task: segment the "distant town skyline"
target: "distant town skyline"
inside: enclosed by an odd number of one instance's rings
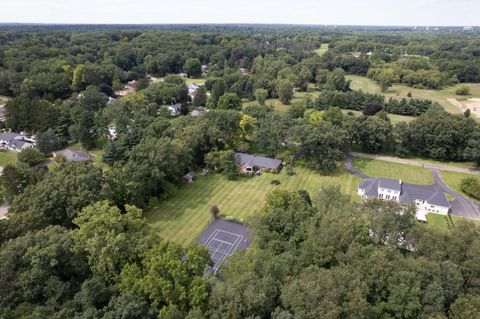
[[[355,25],[433,26],[473,26],[480,25],[478,14],[480,10],[480,1],[474,0],[359,0],[355,1],[339,0],[244,0],[240,1],[210,0],[184,0],[180,1],[162,0],[52,0],[2,0],[0,14],[0,23],[35,23],[140,24],[209,23],[245,23]]]

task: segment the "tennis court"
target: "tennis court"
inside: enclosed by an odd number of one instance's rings
[[[206,246],[210,253],[211,258],[214,264],[212,268],[208,271],[215,273],[228,258],[230,256],[239,250],[243,250],[247,249],[251,242],[248,228],[243,225],[223,220],[214,220],[209,226],[205,232],[201,234],[197,242],[202,245]]]

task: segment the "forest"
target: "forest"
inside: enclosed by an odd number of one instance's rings
[[[436,102],[415,96],[399,99],[352,89],[348,74],[373,78],[385,92],[396,82],[415,88],[436,90],[458,83],[480,83],[480,38],[478,33],[447,30],[432,32],[401,29],[305,27],[295,26],[169,26],[44,26],[0,26],[0,95],[8,97],[2,131],[24,132],[36,138],[37,149],[19,152],[18,161],[4,166],[0,185],[10,208],[7,219],[0,220],[0,318],[348,318],[476,318],[480,312],[480,226],[465,220],[446,233],[415,221],[413,206],[406,210],[396,204],[376,201],[357,203],[334,186],[319,189],[313,202],[306,191],[272,191],[259,206],[258,218],[246,222],[254,231],[254,248],[238,254],[216,275],[205,275],[205,268],[212,262],[206,248],[195,245],[183,246],[165,240],[144,221],[143,212],[152,202],[161,201],[174,194],[186,172],[211,167],[230,180],[246,179],[235,164],[234,153],[238,151],[275,157],[287,163],[293,158],[323,176],[337,173],[350,150],[422,157],[434,160],[480,163],[480,124],[470,113],[451,114]],[[47,167],[39,165],[57,151],[78,143],[86,150],[102,151],[99,163],[83,164],[60,161]],[[391,114],[413,116],[411,122],[392,123]],[[268,102],[274,98],[289,107],[280,111]],[[328,51],[321,55],[315,50],[328,43]],[[189,90],[192,83],[200,84],[193,96]],[[178,114],[170,109],[179,104]],[[305,92],[305,98],[293,98]]]

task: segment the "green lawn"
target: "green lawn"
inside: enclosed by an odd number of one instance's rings
[[[352,163],[354,168],[355,168],[369,177],[377,177],[399,179],[408,183],[423,185],[429,185],[434,184],[433,176],[430,170],[420,167],[377,160],[361,158],[353,158]]]
[[[1,150],[0,151],[0,166],[4,166],[7,164],[15,162],[17,159],[17,153],[13,151]]]
[[[465,197],[480,203],[480,201],[470,196],[461,190],[461,183],[462,179],[469,177],[471,177],[480,178],[480,176],[449,171],[440,171],[440,175],[445,184],[446,184],[451,188],[461,194]]]
[[[211,219],[209,208],[213,205],[218,205],[221,214],[245,220],[252,218],[257,213],[263,202],[266,194],[275,189],[281,189],[293,191],[305,189],[310,193],[313,200],[321,187],[335,184],[340,185],[341,190],[356,200],[360,200],[356,193],[357,184],[360,180],[346,172],[340,172],[333,176],[322,176],[315,172],[303,167],[295,167],[295,176],[287,176],[285,169],[279,174],[270,174],[266,173],[261,176],[230,181],[220,174],[212,174],[208,176],[200,176],[193,184],[181,185],[176,193],[169,198],[147,209],[145,215],[148,221],[159,233],[161,237],[185,245],[193,243],[199,235],[207,226]],[[273,179],[281,180],[281,184],[277,186],[270,184]]]
[[[363,92],[370,93],[374,93],[381,94],[381,90],[379,85],[378,85],[372,80],[366,77],[355,75],[347,75],[346,78],[351,81],[351,85],[350,86],[352,90],[362,90]]]
[[[444,231],[448,231],[450,229],[454,228],[457,223],[461,221],[464,222],[473,222],[480,225],[480,222],[473,220],[471,220],[456,216],[452,215],[444,216],[445,215],[435,214],[432,213],[427,215],[427,223],[429,226],[438,230]]]
[[[315,50],[316,53],[321,56],[325,54],[328,50],[329,48],[329,44],[327,43],[323,43],[319,49]]]

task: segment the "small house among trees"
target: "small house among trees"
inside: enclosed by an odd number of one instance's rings
[[[235,159],[236,163],[240,166],[240,170],[245,173],[252,173],[256,171],[262,170],[266,170],[276,172],[280,170],[282,165],[282,161],[275,159],[262,156],[258,156],[244,153],[235,153]]]

